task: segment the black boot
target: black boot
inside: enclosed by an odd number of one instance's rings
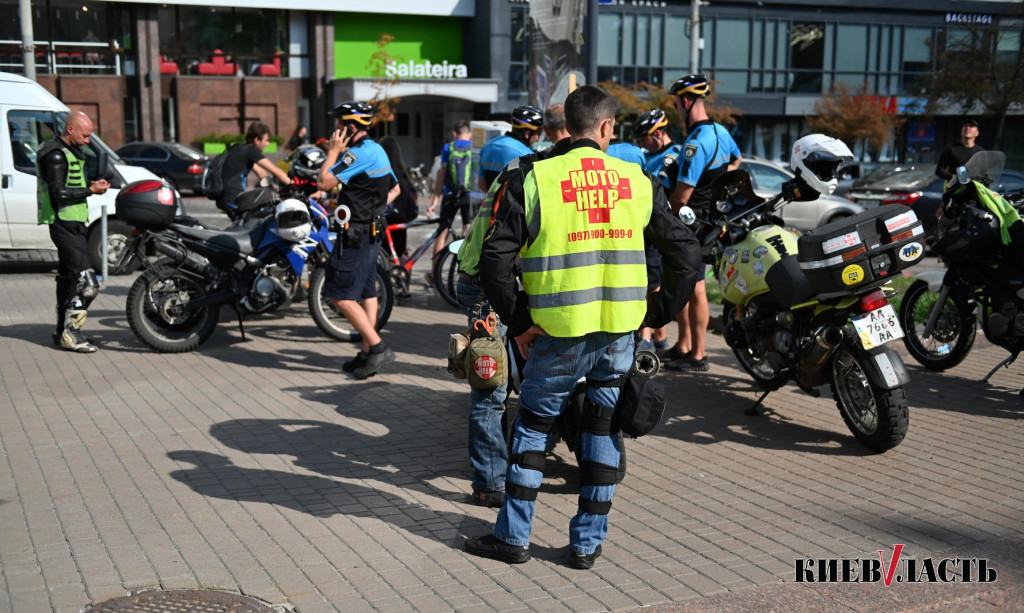
[[[65,327],[65,321],[71,283],[71,278],[59,275],[56,278],[56,310],[57,318],[55,330],[51,337],[55,346],[61,347],[61,340]]]
[[[376,374],[382,367],[396,359],[395,353],[381,341],[378,345],[371,346],[365,363],[360,367],[354,369],[353,374],[357,380],[363,380]]]

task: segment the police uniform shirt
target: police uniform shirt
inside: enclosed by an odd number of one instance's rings
[[[649,155],[643,169],[653,176],[665,189],[667,194],[671,194],[675,187],[678,174],[678,158],[682,149],[681,145],[668,144],[657,152]]]
[[[642,149],[633,144],[619,141],[612,143],[607,147],[607,154],[621,160],[638,164],[641,168],[645,167],[646,160]]]
[[[695,124],[682,147],[682,152],[678,160],[679,170],[677,181],[696,188],[688,203],[692,207],[706,206],[710,197],[710,185],[715,178],[726,171],[729,163],[741,156],[738,146],[724,127],[708,119]]]
[[[352,215],[352,223],[367,224],[386,207],[388,193],[397,182],[386,153],[379,144],[368,138],[364,138],[355,146],[342,153],[330,172],[343,184],[339,196],[339,203],[350,207]]]
[[[531,149],[521,141],[509,134],[505,134],[488,141],[480,151],[480,167],[476,176],[484,179],[490,184],[494,179],[510,161],[519,157],[533,153]]]

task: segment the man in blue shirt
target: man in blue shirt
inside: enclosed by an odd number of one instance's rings
[[[542,136],[543,114],[538,108],[531,106],[520,106],[512,110],[512,128],[510,132],[492,139],[485,144],[480,153],[480,166],[478,174],[478,184],[481,192],[487,192],[492,182],[510,161],[524,155],[533,153],[531,146]]]
[[[473,218],[470,195],[472,184],[470,175],[472,171],[472,148],[470,124],[463,119],[454,124],[452,132],[452,141],[444,145],[440,157],[440,166],[435,180],[431,205],[427,209],[427,216],[431,217],[440,203],[446,199],[456,198],[463,222],[463,235],[468,234]],[[433,253],[435,257],[447,243],[448,229],[443,229],[435,241]],[[454,217],[454,212],[444,211]],[[428,278],[429,283],[433,280]],[[428,277],[432,274],[428,272]]]
[[[379,242],[383,237],[384,209],[400,194],[400,186],[392,170],[388,156],[382,147],[368,137],[367,129],[372,123],[374,112],[369,104],[358,102],[347,102],[336,107],[330,114],[336,121],[337,128],[328,142],[327,157],[320,171],[318,187],[326,191],[340,185],[338,202],[351,210],[344,231],[339,233],[327,266],[323,293],[362,336],[362,349],[354,359],[343,364],[343,370],[353,373],[356,379],[365,379],[377,373],[380,368],[396,359],[394,352],[385,345],[376,331],[378,303],[376,291],[376,265]]]
[[[676,110],[688,131],[688,136],[682,147],[678,162],[679,170],[676,183],[669,200],[675,214],[684,206],[692,208],[698,217],[706,217],[710,205],[710,190],[713,180],[728,171],[738,167],[742,158],[738,147],[727,129],[708,118],[703,98],[710,92],[710,85],[706,75],[687,75],[676,81],[670,88]],[[687,371],[708,371],[708,366],[705,348],[705,337],[710,315],[703,278],[698,284],[691,299],[678,317],[679,341],[668,357],[666,368]]]

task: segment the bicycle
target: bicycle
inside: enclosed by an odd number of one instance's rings
[[[432,193],[432,187],[430,178],[424,168],[424,162],[418,165],[409,169],[409,173],[418,194],[425,195]]]
[[[405,299],[410,296],[410,282],[412,268],[428,249],[432,249],[437,238],[443,230],[448,229],[448,243],[458,240],[460,236],[452,227],[456,211],[442,211],[441,215],[435,219],[419,220],[387,225],[385,231],[385,240],[381,244],[379,262],[386,270],[392,282],[396,297]],[[456,286],[459,272],[457,256],[445,247],[433,257],[431,272],[433,276],[433,284],[445,302],[454,307],[459,307],[456,295]],[[436,223],[438,228],[404,261],[395,250],[392,232]]]

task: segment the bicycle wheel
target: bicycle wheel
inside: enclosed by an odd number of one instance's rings
[[[459,273],[457,254],[452,253],[447,247],[435,256],[432,269],[435,287],[440,295],[448,304],[457,309],[459,308],[456,289]]]

